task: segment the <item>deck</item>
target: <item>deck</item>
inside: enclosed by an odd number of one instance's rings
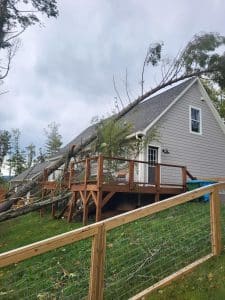
[[[102,218],[102,212],[106,205],[115,198],[114,195],[131,194],[142,195],[154,197],[154,201],[159,201],[163,195],[176,195],[185,192],[187,188],[186,183],[188,177],[193,178],[185,166],[166,164],[160,164],[150,165],[148,161],[143,161],[132,159],[128,159],[112,157],[105,157],[101,155],[74,162],[71,162],[67,174],[66,186],[72,193],[72,197],[68,204],[68,221],[71,221],[72,219],[76,204],[78,200],[82,202],[83,219],[83,223],[87,225],[89,210],[89,205],[90,201],[94,202],[96,214],[95,219],[99,222]],[[56,185],[54,182],[50,183],[46,180],[43,186],[47,189],[53,189]]]

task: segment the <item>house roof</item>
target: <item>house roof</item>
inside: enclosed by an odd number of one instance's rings
[[[133,131],[135,132],[142,131],[158,117],[176,98],[196,79],[192,78],[182,83],[163,92],[140,103],[126,114],[123,118],[132,124],[133,124]]]
[[[133,125],[133,133],[143,130],[159,116],[178,96],[197,78],[191,78],[180,84],[167,90],[140,103],[123,116],[121,119],[130,123]],[[95,124],[88,127],[75,138],[59,151],[63,153],[66,151],[73,145],[77,146],[83,143],[94,133],[96,129],[96,125]]]
[[[151,123],[168,108],[179,95],[188,88],[188,86],[196,80],[196,78],[191,78],[155,96],[151,97],[144,101],[140,103],[123,116],[121,120],[127,121],[133,125],[133,133],[144,130]],[[96,130],[96,126],[95,124],[88,127],[64,147],[60,149],[60,151],[48,161],[37,165],[25,171],[12,179],[11,181],[19,181],[31,179],[36,176],[46,168],[50,167],[53,162],[68,151],[72,145],[78,146],[85,142]]]
[[[39,174],[46,168],[50,167],[53,162],[51,161],[45,161],[45,162],[37,164],[28,169],[25,170],[25,171],[11,179],[12,182],[31,180],[33,179]]]

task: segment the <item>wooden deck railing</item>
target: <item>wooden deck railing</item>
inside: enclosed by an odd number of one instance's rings
[[[70,172],[69,187],[71,183],[84,184],[95,184],[99,187],[104,183],[108,183],[117,184],[126,183],[132,188],[136,184],[143,185],[150,185],[148,179],[142,180],[137,180],[135,173],[140,172],[138,169],[141,164],[143,164],[145,169],[144,174],[150,165],[151,164],[147,161],[138,160],[134,159],[129,159],[114,157],[106,157],[101,155],[94,157],[86,158],[85,160],[81,160],[71,164],[70,168]],[[186,189],[186,182],[188,177],[194,180],[194,178],[187,169],[186,166],[179,165],[158,163],[153,166],[155,170],[155,176],[154,180],[151,184],[157,187],[164,186],[179,186],[184,188],[184,192]],[[162,170],[166,168],[172,170],[176,169],[176,171],[180,173],[178,182],[174,183],[167,182],[163,183],[161,178]],[[118,176],[123,173],[124,177],[123,180]],[[147,177],[147,173],[145,176],[141,173],[141,177]]]
[[[210,193],[210,207],[211,229],[211,241],[212,249],[211,253],[190,264],[136,295],[131,299],[142,299],[152,291],[169,283],[173,280],[190,271],[195,267],[204,262],[213,256],[220,254],[221,250],[220,208],[219,189],[225,189],[225,183],[218,183],[176,196],[170,198],[161,202],[155,203],[121,215],[78,229],[38,242],[13,250],[0,254],[0,267],[4,267],[50,251],[54,249],[92,237],[92,243],[91,266],[89,285],[89,292],[88,299],[97,300],[103,299],[104,287],[104,270],[105,262],[106,240],[106,233],[113,229],[125,224],[132,222],[153,214],[187,202],[197,198],[207,193]]]

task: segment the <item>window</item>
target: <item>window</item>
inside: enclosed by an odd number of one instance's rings
[[[190,106],[190,132],[193,133],[198,134],[202,134],[202,125],[201,110],[198,108],[197,108]]]

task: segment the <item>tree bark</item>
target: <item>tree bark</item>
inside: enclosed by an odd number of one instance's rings
[[[50,198],[46,200],[34,203],[30,205],[24,206],[20,208],[15,209],[11,209],[2,213],[0,213],[0,222],[5,221],[9,219],[15,218],[23,215],[33,211],[39,210],[39,209],[51,204],[62,201],[70,197],[71,195],[70,191],[69,193],[65,194],[67,195],[55,197],[54,199]]]

